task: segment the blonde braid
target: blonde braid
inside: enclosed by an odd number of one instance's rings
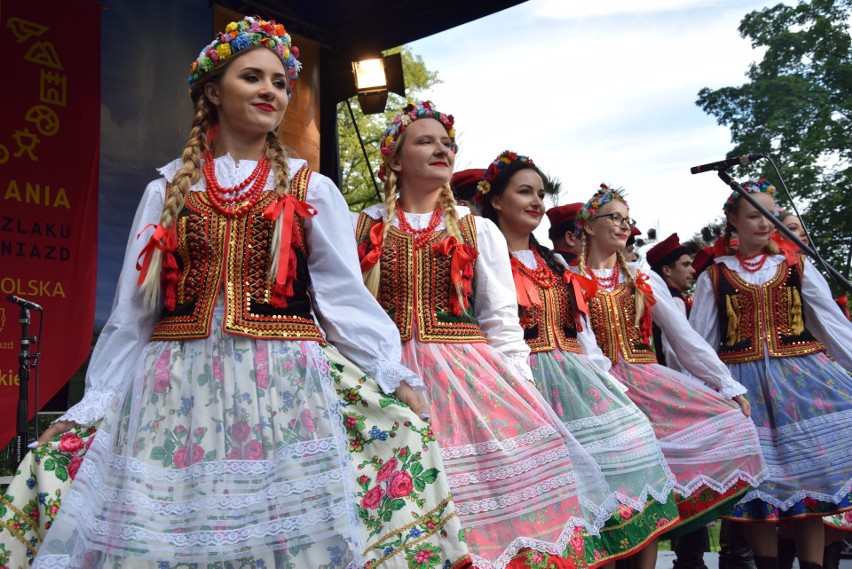
[[[172,182],[168,185],[160,220],[159,224],[168,229],[176,220],[185,203],[190,187],[199,181],[201,174],[200,157],[207,148],[206,139],[209,128],[209,109],[206,97],[202,96],[195,103],[195,114],[189,139],[182,153],[183,166],[176,173]],[[144,303],[152,312],[158,310],[161,288],[162,251],[156,247],[151,254],[151,259],[146,277],[141,285]]]
[[[443,211],[445,227],[448,234],[456,239],[458,243],[462,243],[463,240],[459,226],[459,219],[456,204],[452,190],[449,184],[444,184],[441,188],[438,200],[440,206]],[[466,313],[464,298],[464,289],[462,283],[454,284],[459,305]]]
[[[388,169],[385,182],[385,202],[386,212],[382,236],[382,242],[383,244],[392,226],[392,221],[395,214],[397,195],[397,176],[395,171]],[[381,256],[376,264],[367,270],[363,275],[363,280],[370,293],[378,299],[381,273]]]
[[[616,251],[616,259],[620,269],[624,274],[626,280],[634,290],[635,308],[635,325],[640,325],[641,318],[645,305],[645,293],[637,288],[635,277],[630,271],[627,263],[621,250]]]
[[[288,161],[289,153],[275,131],[269,131],[266,136],[265,154],[274,172],[274,178],[275,192],[280,195],[289,193],[290,170]],[[271,251],[270,276],[274,279],[277,272],[280,260],[280,249],[283,220],[279,217],[275,224],[271,242]]]
[[[586,262],[587,250],[587,237],[585,232],[582,232],[580,239],[580,251],[577,258],[578,260],[578,269],[580,274],[584,276],[589,276],[587,270]]]

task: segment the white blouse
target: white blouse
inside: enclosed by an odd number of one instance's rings
[[[831,291],[826,281],[810,261],[806,259],[802,278],[801,291],[804,316],[807,328],[827,349],[829,354],[847,371],[852,372],[852,326],[832,297]],[[707,342],[714,346],[720,345],[721,337],[717,315],[717,307],[715,295],[709,275],[705,272],[698,277],[690,317],[690,323]],[[735,256],[727,255],[716,259],[715,263],[722,263],[749,284],[759,285],[767,282],[775,276],[779,265],[784,259],[784,255],[770,255],[761,269],[755,272],[744,271]]]
[[[317,211],[316,216],[304,219],[306,244],[309,251],[308,266],[312,281],[311,295],[316,319],[328,342],[375,380],[383,391],[391,394],[403,379],[413,387],[423,389],[423,381],[400,363],[401,351],[398,329],[363,286],[349,212],[341,193],[328,178],[314,172],[310,178],[306,199]],[[159,315],[159,310],[152,312],[145,308],[137,283],[139,274],[136,268],[137,257],[150,237],[151,229],[136,237],[149,224],[158,224],[161,215],[167,181],[171,181],[182,164],[179,159],[157,170],[164,176],[148,184],[134,218],[110,316],[99,337],[89,362],[83,399],[59,419],[89,425],[100,421],[115,395],[122,392],[133,375],[132,367],[148,342]],[[228,155],[215,159],[216,178],[225,186],[233,186],[245,179],[255,168],[257,161],[241,160],[238,164]],[[289,159],[289,167],[292,174],[305,164],[305,160]],[[206,186],[203,176],[190,191],[204,191]],[[264,191],[274,191],[274,176],[269,175]]]
[[[527,361],[530,351],[524,340],[518,317],[518,307],[507,244],[504,237],[495,224],[489,220],[481,217],[475,217],[478,255],[475,264],[472,286],[474,294],[473,315],[484,334],[488,344],[506,356],[515,373],[531,381],[532,373]],[[405,212],[406,220],[414,229],[422,229],[429,225],[432,213],[416,214]],[[386,211],[384,204],[377,204],[365,209],[363,213],[376,220],[385,219]],[[459,219],[471,213],[469,209],[463,206],[455,206]],[[399,223],[398,216],[393,216],[392,225],[398,229]],[[445,226],[443,217],[435,230],[443,230]]]
[[[731,398],[746,393],[746,389],[732,378],[727,366],[721,361],[715,351],[690,325],[683,311],[679,309],[666,284],[660,276],[652,271],[648,275],[655,302],[652,309],[652,319],[666,335],[673,350],[684,369],[692,376],[717,389],[724,398]],[[613,269],[593,270],[598,279],[612,276]],[[630,271],[635,275],[638,271],[638,264],[630,264]],[[618,283],[624,282],[625,276],[620,274]],[[576,266],[571,269],[577,270]]]

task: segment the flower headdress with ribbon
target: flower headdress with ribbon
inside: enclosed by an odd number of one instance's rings
[[[292,89],[293,84],[301,69],[301,64],[298,59],[299,51],[297,47],[292,45],[290,37],[283,25],[271,20],[263,20],[258,17],[247,16],[243,20],[229,23],[223,32],[219,33],[213,41],[202,49],[197,59],[192,63],[188,80],[191,87],[207,73],[237,53],[252,47],[263,46],[273,51],[281,60],[289,77],[288,88]]]
[[[517,154],[516,152],[505,150],[494,160],[493,160],[485,171],[482,178],[477,185],[477,191],[474,199],[480,203],[491,190],[491,186],[495,179],[511,164],[515,162],[520,162],[532,166],[534,165],[533,160],[527,156]]]
[[[387,164],[401,136],[411,123],[421,118],[431,118],[439,121],[444,127],[450,137],[451,147],[454,153],[458,153],[458,146],[455,139],[454,116],[439,112],[431,101],[426,101],[409,101],[387,128],[380,142],[380,148],[383,158],[383,162],[379,169],[378,176],[380,180],[385,181],[387,172]]]
[[[602,182],[599,189],[583,206],[577,216],[574,232],[577,237],[582,235],[583,228],[586,223],[591,220],[604,205],[612,201],[619,201],[627,205],[623,191],[619,189],[612,189]]]

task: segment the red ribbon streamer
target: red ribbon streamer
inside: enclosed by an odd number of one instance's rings
[[[159,224],[147,224],[137,235],[137,240],[149,228],[153,227],[154,231],[148,242],[137,257],[136,268],[140,273],[136,286],[141,286],[147,275],[153,254],[155,248],[165,252],[174,252],[177,248],[177,241],[176,232],[173,224],[170,228],[166,228]],[[144,261],[140,262],[144,256]]]
[[[640,326],[642,333],[642,341],[649,344],[652,334],[652,313],[651,308],[656,302],[652,289],[649,283],[649,278],[647,274],[643,273],[639,273],[635,280],[635,288],[643,293],[645,297],[645,305],[640,320]]]
[[[276,284],[282,285],[286,284],[290,262],[290,256],[294,254],[292,245],[294,240],[295,225],[294,224],[296,214],[304,218],[316,216],[316,209],[305,202],[300,201],[290,194],[284,194],[268,205],[263,214],[264,218],[274,221],[282,216],[281,239],[279,261],[276,274]],[[295,238],[298,240],[298,233]]]
[[[459,243],[455,237],[451,236],[433,246],[433,250],[447,256],[451,256],[451,282],[457,287],[461,286],[465,304],[464,309],[470,305],[467,298],[472,292],[470,282],[473,276],[473,265],[479,253],[475,248],[465,243]],[[451,294],[451,303],[454,314],[461,314],[462,307],[456,306],[457,302],[452,302],[455,296]]]
[[[513,257],[511,263],[518,304],[521,306],[528,307],[541,304],[541,299],[537,287],[521,272],[520,268],[523,264],[518,259]]]

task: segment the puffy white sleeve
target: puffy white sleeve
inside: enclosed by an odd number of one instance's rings
[[[833,300],[830,288],[824,278],[808,259],[804,264],[804,274],[802,280],[802,294],[804,315],[808,330],[826,347],[829,355],[848,372],[852,372],[852,324],[848,321],[840,308]]]
[[[488,219],[476,217],[478,256],[475,263],[473,284],[474,292],[474,315],[489,344],[506,356],[514,371],[519,375],[531,381],[533,376],[527,360],[530,350],[524,339],[518,316],[518,307],[507,244],[502,234],[494,223]]]
[[[314,217],[305,219],[304,226],[309,253],[308,264],[311,277],[315,313],[328,342],[375,380],[384,393],[393,393],[402,381],[421,391],[426,387],[418,376],[401,364],[401,343],[398,329],[363,284],[350,212],[340,192],[327,177],[312,172],[306,200],[318,210]]]
[[[680,363],[690,375],[716,388],[724,398],[729,398],[746,393],[747,389],[732,378],[727,366],[721,361],[713,348],[691,327],[684,314],[677,306],[665,283],[659,275],[652,271],[649,275],[652,288],[656,302],[652,310],[653,321],[658,325],[666,336]]]
[[[134,365],[148,341],[159,316],[159,311],[152,312],[145,307],[137,282],[140,274],[136,269],[137,258],[151,236],[152,228],[147,229],[137,240],[137,235],[149,224],[157,224],[161,216],[165,191],[165,179],[158,179],[148,184],[135,215],[114,298],[112,311],[99,337],[90,359],[85,380],[85,388],[82,399],[57,420],[75,422],[81,425],[94,425],[102,419],[114,396],[121,392],[133,376]]]
[[[711,347],[719,345],[721,338],[717,315],[717,305],[710,275],[705,271],[697,279],[693,297],[693,303],[688,321],[692,327]]]
[[[665,358],[666,366],[682,373],[688,374],[688,372],[680,362],[676,352],[669,340],[665,332],[661,333],[662,346],[662,350]],[[686,303],[680,298],[672,296],[673,301],[675,305],[686,319]]]

